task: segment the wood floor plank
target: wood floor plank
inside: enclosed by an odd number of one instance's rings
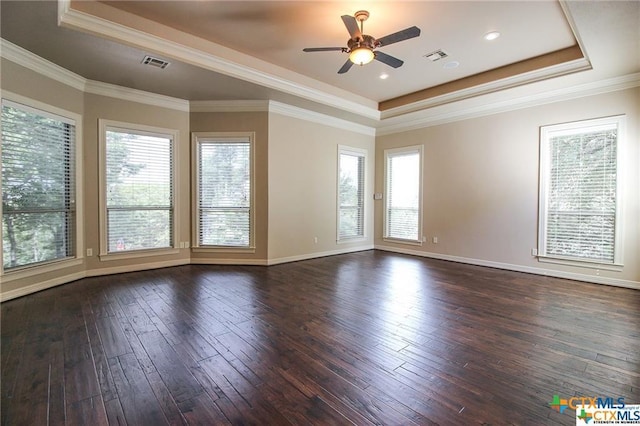
[[[233,424],[224,415],[216,404],[210,399],[206,393],[203,393],[190,400],[184,401],[179,404],[180,409],[187,424],[194,425],[220,425]],[[241,420],[235,424],[245,424],[248,422]],[[238,419],[242,419],[241,415]]]
[[[160,425],[169,424],[158,401],[155,396],[147,380],[146,376],[137,359],[134,354],[126,354],[121,356],[110,359],[109,363],[114,379],[122,408],[127,424],[134,425]]]
[[[204,391],[202,387],[182,362],[173,348],[164,338],[159,332],[152,332],[142,334],[138,336],[141,342],[173,398],[177,403],[194,398]]]
[[[105,356],[109,358],[117,356],[133,352],[124,334],[118,321],[113,317],[103,317],[95,319],[95,322],[104,351]]]
[[[167,420],[170,425],[181,425],[187,423],[173,397],[158,373],[153,373],[151,374],[147,374],[147,378],[152,389],[160,405]]]
[[[101,397],[97,396],[96,397],[92,397],[69,404],[67,408],[67,423],[73,425],[88,424],[97,426],[108,425],[106,411]]]
[[[48,386],[49,390],[48,399],[48,419],[49,425],[64,425],[66,422],[65,391],[64,362],[64,355],[63,342],[57,342],[54,344],[50,345],[49,364],[49,373]]]
[[[559,413],[548,406],[554,396],[608,396],[640,403],[640,291],[400,255],[373,250],[271,266],[192,265],[83,279],[1,304],[1,425],[70,425],[313,424],[322,425],[367,424],[474,425],[568,425],[576,423],[572,410]]]
[[[112,399],[105,402],[105,408],[107,419],[109,425],[121,426],[125,426],[128,424],[125,417],[121,404],[119,399]]]

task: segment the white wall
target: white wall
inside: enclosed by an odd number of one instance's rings
[[[373,220],[374,136],[270,112],[269,119],[269,202],[268,251],[269,263],[274,263],[336,253],[373,248]],[[338,144],[367,150],[365,202],[366,240],[350,243],[337,243],[337,178]]]
[[[467,262],[555,275],[640,288],[640,145],[639,140],[640,88],[615,92],[508,112],[379,137],[376,142],[376,192],[383,192],[384,149],[420,144],[424,146],[424,208],[423,233],[429,240],[420,247],[389,243],[382,239],[383,201],[376,201],[376,247]],[[538,221],[539,127],[545,125],[614,115],[627,114],[626,152],[623,158],[623,185],[624,215],[622,223],[624,234],[624,269],[620,272],[615,272],[542,263],[531,255],[531,249],[537,247]],[[438,245],[431,242],[432,236],[438,236]]]
[[[270,264],[370,248],[374,245],[379,248],[505,268],[640,288],[640,88],[636,88],[455,122],[376,138],[359,125],[336,125],[335,119],[318,122],[318,114],[310,113],[311,120],[271,111],[253,115],[244,113],[203,115],[87,93],[3,59],[1,89],[83,115],[84,139],[84,243],[96,253],[98,244],[97,205],[97,119],[104,118],[150,125],[170,126],[180,130],[180,167],[178,183],[180,216],[178,231],[181,240],[190,240],[190,192],[189,131],[199,127],[230,130],[228,126],[248,126],[260,134],[259,153],[262,157],[259,165],[258,228],[259,248],[252,259],[236,259]],[[624,232],[624,269],[618,272],[539,263],[529,252],[537,243],[539,127],[545,125],[619,114],[627,115],[627,136],[623,178],[624,214],[622,224]],[[424,234],[430,240],[422,246],[406,246],[382,240],[382,201],[373,201],[372,193],[383,192],[383,149],[417,144],[424,145]],[[367,150],[368,156],[366,172],[366,239],[341,245],[336,241],[338,144]],[[0,296],[3,300],[90,275],[188,263],[198,257],[186,249],[177,254],[159,259],[148,258],[106,263],[95,257],[80,259],[80,263],[72,267],[18,278],[3,275]],[[440,239],[438,245],[429,242],[434,235]]]

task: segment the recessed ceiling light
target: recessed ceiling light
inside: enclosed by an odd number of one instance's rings
[[[484,39],[488,41],[494,40],[500,37],[500,32],[494,31],[487,33],[484,35]]]
[[[384,80],[388,78],[389,76],[389,74],[385,73],[381,73],[383,74],[380,74],[379,78]]]
[[[444,69],[451,69],[456,68],[461,64],[457,61],[452,61],[445,63],[443,66]]]

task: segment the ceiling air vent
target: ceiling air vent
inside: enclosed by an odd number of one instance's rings
[[[142,61],[142,63],[148,65],[156,67],[161,69],[165,69],[170,63],[164,60],[146,55]]]
[[[442,50],[436,50],[436,51],[429,53],[423,56],[433,62],[435,62],[448,56],[449,55]]]

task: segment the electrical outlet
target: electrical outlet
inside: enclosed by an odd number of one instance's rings
[[[438,237],[436,236],[435,235],[432,239],[432,243],[437,244],[438,242]]]
[[[314,243],[317,244],[318,242],[318,237],[314,237]]]
[[[537,256],[538,254],[538,252],[536,248],[532,248],[531,251],[531,255],[533,256]]]
[[[86,256],[88,257],[92,257],[93,254],[92,249],[93,248],[87,248],[86,251]]]

